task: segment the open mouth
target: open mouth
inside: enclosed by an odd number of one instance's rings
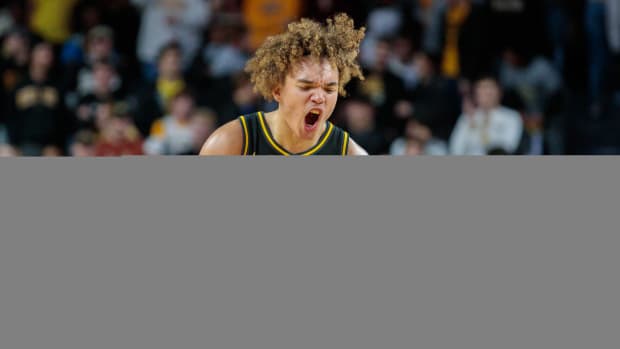
[[[320,110],[311,110],[305,117],[304,122],[305,120],[305,126],[308,128],[314,128],[316,125],[319,119],[320,115]]]

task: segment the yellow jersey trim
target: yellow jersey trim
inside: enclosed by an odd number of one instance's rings
[[[243,127],[244,135],[244,148],[243,155],[247,155],[249,139],[248,129],[247,126],[244,116],[240,116],[240,119]]]
[[[262,130],[267,140],[273,148],[285,156],[294,155],[289,152],[281,148],[271,137],[267,129],[262,112],[258,112],[258,115]],[[327,131],[319,143],[314,147],[306,152],[298,155],[304,156],[308,156],[313,154],[317,152],[325,143],[331,134],[333,130],[333,124],[329,122],[329,127]]]

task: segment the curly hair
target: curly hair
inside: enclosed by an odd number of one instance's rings
[[[355,29],[353,21],[346,14],[342,13],[326,20],[326,25],[304,18],[299,21],[289,24],[286,32],[274,36],[268,37],[252,58],[248,61],[245,70],[249,74],[255,90],[268,100],[273,100],[272,91],[277,85],[283,83],[291,67],[304,57],[325,58],[338,69],[339,79],[339,94],[345,97],[344,87],[352,78],[356,77],[363,81],[364,77],[357,60],[360,45],[365,33],[365,28]]]

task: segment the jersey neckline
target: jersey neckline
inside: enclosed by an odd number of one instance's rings
[[[297,153],[293,153],[289,151],[275,140],[267,123],[262,112],[260,110],[258,113],[259,122],[262,130],[268,142],[272,148],[283,155],[288,156],[306,156],[311,155],[315,153],[321,149],[331,134],[334,126],[330,121],[326,121],[326,127],[323,133],[315,145],[304,151]]]

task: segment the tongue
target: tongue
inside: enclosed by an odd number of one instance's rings
[[[310,125],[314,125],[317,121],[318,119],[318,115],[311,113],[306,116],[306,123]]]

